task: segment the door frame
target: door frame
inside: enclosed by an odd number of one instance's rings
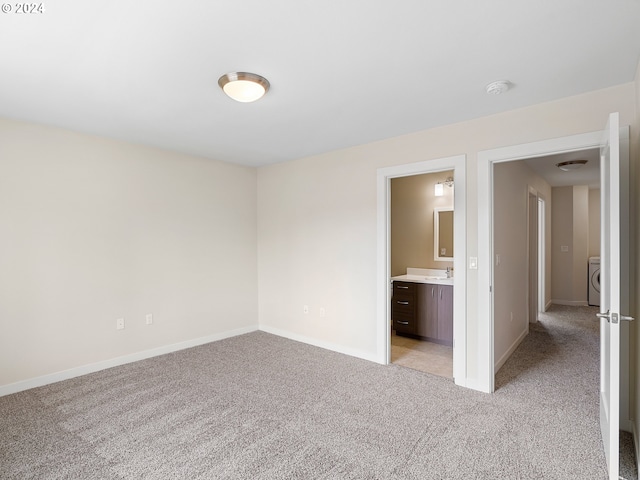
[[[377,169],[377,176],[377,322],[376,322],[378,362],[385,365],[390,363],[391,295],[390,204],[391,178],[433,173],[449,170],[454,170],[454,272],[453,278],[454,290],[454,321],[453,370],[454,380],[457,385],[467,386],[466,369],[467,360],[466,289],[467,280],[466,271],[466,181],[466,154]]]
[[[596,148],[601,144],[602,130],[598,131],[488,150],[478,152],[477,160],[478,170],[478,321],[477,329],[479,354],[478,358],[485,360],[484,364],[478,365],[478,389],[489,393],[495,391],[494,326],[494,297],[493,293],[494,273],[493,228],[494,224],[493,199],[493,168],[494,164]]]
[[[539,194],[536,189],[528,184],[527,199],[527,288],[528,293],[527,298],[527,315],[529,324],[538,322],[539,305],[539,289],[540,281],[539,277],[540,273],[539,269],[540,259],[538,258],[540,250],[539,241],[539,203],[538,205]],[[531,264],[535,258],[535,264]]]
[[[546,292],[547,286],[547,281],[546,277],[547,273],[547,255],[546,240],[547,236],[546,219],[546,201],[543,195],[539,193],[537,198],[538,206],[538,263],[537,267],[538,271],[538,297],[537,302],[538,313],[546,312],[547,308],[548,308]]]

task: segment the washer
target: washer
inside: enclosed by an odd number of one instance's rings
[[[600,306],[600,257],[590,257],[588,267],[588,304],[592,306]]]

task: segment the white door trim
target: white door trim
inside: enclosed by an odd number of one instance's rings
[[[528,322],[526,332],[529,333],[529,323],[536,323],[538,319],[539,287],[539,267],[538,269],[539,261],[538,256],[539,252],[538,213],[539,206],[538,205],[539,192],[532,186],[528,184],[527,205],[527,293],[527,310]],[[535,203],[535,215],[531,216],[531,204],[532,198]],[[532,270],[531,264],[532,256],[535,256],[535,265]],[[532,230],[535,229],[535,235],[532,243]],[[531,282],[533,276],[535,277],[535,281]],[[533,320],[532,317],[532,308],[533,310]]]
[[[377,336],[377,358],[379,363],[387,365],[390,361],[390,309],[391,303],[390,280],[390,182],[392,178],[422,174],[454,169],[454,233],[454,346],[453,371],[455,383],[462,386],[467,385],[466,372],[467,344],[466,337],[466,305],[467,301],[466,286],[467,282],[466,273],[466,155],[449,157],[378,169],[377,174],[377,318],[376,326]]]
[[[547,284],[547,246],[546,242],[547,236],[547,228],[546,224],[547,220],[546,207],[546,200],[543,194],[538,193],[538,198],[538,283],[538,305],[537,303],[538,312],[546,312],[548,307],[546,294]]]
[[[588,133],[499,148],[478,152],[477,160],[478,170],[478,323],[477,327],[478,337],[478,358],[482,360],[478,366],[478,381],[475,387],[481,391],[493,392],[495,387],[494,363],[494,343],[493,294],[492,290],[493,280],[493,164],[593,148],[599,148],[602,131]]]

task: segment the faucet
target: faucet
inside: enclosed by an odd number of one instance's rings
[[[451,278],[451,275],[452,271],[451,267],[447,267],[446,272],[446,276],[447,278]]]

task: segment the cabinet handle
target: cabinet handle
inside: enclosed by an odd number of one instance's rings
[[[408,325],[410,323],[407,321],[408,322],[396,321],[396,323],[404,325]]]
[[[397,288],[400,289],[408,289],[409,287],[407,286],[397,285]]]
[[[405,305],[409,305],[409,302],[407,301],[397,301],[398,304]]]
[[[440,291],[440,299],[442,299],[442,293],[443,293],[441,289]]]
[[[435,290],[433,286],[432,288],[432,299],[434,296],[434,290]]]

